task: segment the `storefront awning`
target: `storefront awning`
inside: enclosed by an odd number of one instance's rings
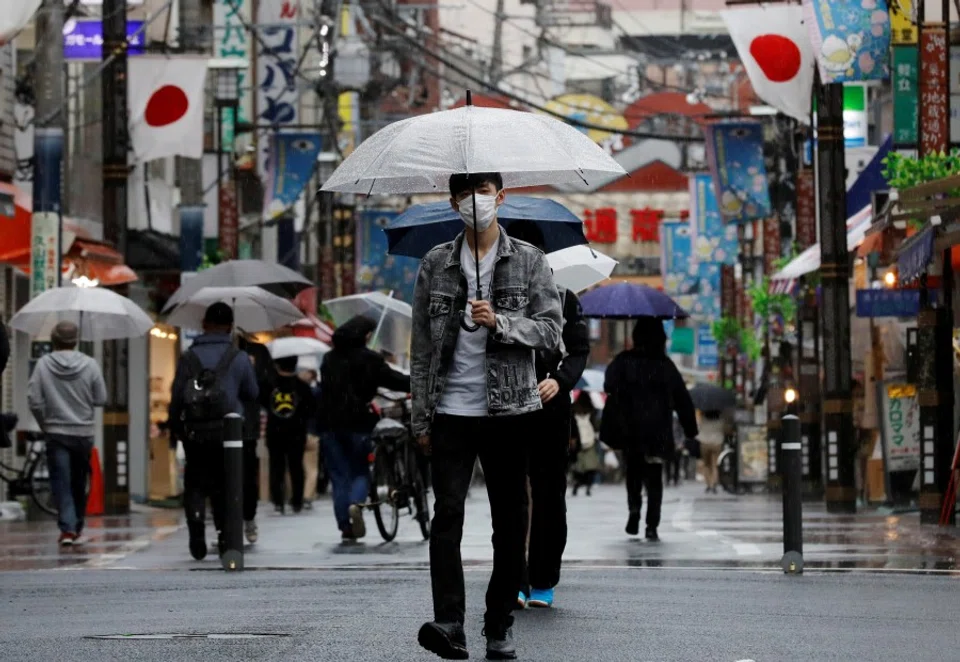
[[[920,276],[925,272],[933,256],[933,250],[936,227],[928,225],[917,234],[907,239],[900,247],[897,252],[898,279],[901,283],[911,281]]]
[[[71,269],[70,279],[84,276],[91,280],[97,280],[101,286],[116,286],[131,283],[138,280],[137,274],[124,263],[123,257],[117,250],[106,244],[94,241],[77,239],[73,243],[70,250],[64,257],[65,269]]]
[[[770,278],[775,281],[779,280],[788,281],[797,279],[820,268],[821,252],[818,242],[804,251]],[[846,224],[847,232],[847,248],[848,252],[856,249],[863,241],[867,230],[872,222],[872,206],[868,205],[859,212],[848,219]]]

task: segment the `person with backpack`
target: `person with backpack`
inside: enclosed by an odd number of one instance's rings
[[[296,373],[298,357],[275,358],[276,374],[271,390],[261,393],[262,403],[268,414],[266,436],[267,447],[269,454],[270,495],[276,511],[282,515],[285,511],[285,499],[286,476],[289,470],[292,491],[290,503],[294,513],[299,513],[303,508],[305,475],[303,461],[307,440],[307,430],[310,419],[315,415],[316,407],[311,389]]]
[[[377,419],[370,406],[379,388],[402,392],[410,392],[410,378],[390,368],[382,356],[366,347],[377,325],[377,321],[358,315],[334,331],[331,350],[324,355],[321,367],[320,425],[323,432],[321,445],[325,465],[331,481],[335,517],[343,539],[349,541],[364,537],[366,532],[361,505],[368,497],[370,436]]]
[[[257,402],[259,391],[255,371],[248,354],[234,346],[232,335],[234,318],[232,309],[226,303],[218,302],[207,308],[203,321],[203,333],[180,358],[172,387],[169,417],[172,435],[182,441],[186,457],[184,502],[189,534],[189,549],[194,559],[201,560],[208,554],[205,536],[205,501],[209,496],[218,537],[218,546],[222,552],[221,534],[225,504],[223,489],[224,474],[223,437],[223,419],[229,413],[244,414],[243,402]]]

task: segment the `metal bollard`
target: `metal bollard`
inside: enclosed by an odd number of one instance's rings
[[[243,534],[243,464],[242,417],[234,412],[225,416],[223,424],[224,478],[224,511],[223,532],[224,550],[220,558],[223,569],[227,571],[242,571],[244,567]]]
[[[788,574],[803,574],[802,537],[802,449],[799,418],[791,413],[782,417],[782,430],[781,446],[783,490],[783,534],[784,554],[781,562],[784,572]]]

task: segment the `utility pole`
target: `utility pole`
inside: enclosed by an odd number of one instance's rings
[[[204,203],[201,160],[177,157],[178,184],[180,191],[180,203],[179,207],[181,228],[185,226],[193,228],[203,227]],[[180,45],[186,53],[201,53],[204,49],[204,29],[201,0],[179,0],[179,15],[180,19],[179,36]]]
[[[121,254],[127,256],[127,209],[128,147],[126,0],[103,0],[103,35],[102,58],[104,67],[101,82],[102,101],[103,205],[104,239],[113,243]],[[107,390],[107,402],[103,415],[104,505],[105,514],[126,514],[129,510],[129,475],[128,342],[124,340],[104,341],[103,369]],[[125,294],[125,288],[119,288],[121,294]]]
[[[825,373],[825,396],[823,404],[827,449],[826,503],[828,512],[856,513],[857,499],[855,480],[856,445],[854,437],[850,337],[849,280],[851,276],[846,239],[845,160],[842,112],[843,108],[843,85],[839,83],[817,85],[817,142],[822,290],[821,313],[823,333],[823,362]]]
[[[505,0],[497,0],[496,12],[494,17],[495,23],[494,28],[492,48],[492,54],[489,71],[489,82],[495,85],[498,84],[503,68],[503,52],[502,41],[503,25],[505,18]]]

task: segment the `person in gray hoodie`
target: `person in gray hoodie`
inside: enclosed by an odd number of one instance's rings
[[[94,411],[106,403],[106,388],[100,368],[93,359],[76,350],[78,339],[78,326],[72,322],[62,321],[55,326],[51,338],[54,351],[42,357],[36,364],[28,385],[28,405],[46,437],[47,460],[54,499],[58,509],[59,543],[65,546],[80,544],[87,503],[86,487],[90,468],[90,457],[94,442],[95,426]]]

